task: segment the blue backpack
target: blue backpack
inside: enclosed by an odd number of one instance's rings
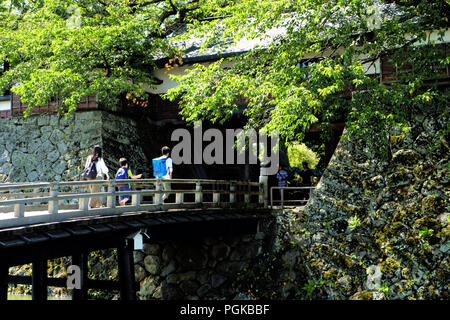
[[[153,169],[153,174],[155,178],[157,178],[164,177],[167,173],[166,162],[168,158],[169,157],[166,157],[162,158],[158,158],[152,159]]]
[[[128,170],[123,168],[120,168],[116,174],[115,179],[127,179],[129,178],[128,174]],[[121,187],[127,186],[127,184],[119,184],[116,186]]]

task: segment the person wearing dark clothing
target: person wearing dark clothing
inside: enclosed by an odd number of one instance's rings
[[[287,187],[288,185],[287,181],[288,177],[288,173],[284,170],[282,166],[280,166],[276,176],[278,183],[277,182],[278,187]],[[280,200],[281,200],[281,195],[282,191],[281,189],[277,189],[278,191],[277,193]]]
[[[142,174],[137,175],[133,175],[133,174],[129,166],[128,160],[125,158],[121,158],[119,161],[120,168],[118,170],[115,177],[117,179],[140,179],[142,176]],[[131,195],[123,195],[119,196],[119,204],[121,205],[125,205],[127,201],[131,199]],[[119,191],[130,191],[130,185],[128,184],[117,184]]]
[[[309,169],[307,162],[303,162],[302,164],[303,166],[303,170],[300,171],[300,175],[302,179],[302,184],[306,186],[312,186],[313,184],[313,173],[311,169]]]
[[[287,181],[288,175],[288,173],[284,170],[282,166],[281,167],[280,165],[279,170],[276,175],[278,182],[278,186],[281,187],[287,187],[288,185]]]
[[[302,184],[303,186],[307,186],[309,187],[313,185],[313,173],[311,169],[309,169],[308,164],[305,160],[302,164],[303,166],[303,170],[300,171],[300,176],[302,179]],[[304,200],[309,199],[309,197],[310,191],[308,190],[304,192],[303,192],[302,196]]]

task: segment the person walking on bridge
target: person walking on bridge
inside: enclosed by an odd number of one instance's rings
[[[288,187],[288,183],[287,181],[288,177],[288,173],[284,170],[283,166],[279,166],[279,169],[276,175],[276,177],[278,181],[277,185],[279,186],[277,187]],[[282,200],[281,195],[285,193],[280,189],[278,189],[278,196],[280,200],[280,203]]]
[[[303,170],[300,171],[300,175],[302,179],[302,185],[305,187],[312,187],[313,185],[313,173],[311,169],[309,167],[307,161],[302,161]],[[304,200],[308,200],[310,196],[311,190],[310,188],[308,191],[304,191],[303,194],[303,198]]]
[[[129,167],[128,159],[124,158],[120,158],[119,163],[120,167],[117,172],[115,178],[116,179],[140,179],[142,176],[142,174],[134,175]],[[119,203],[120,205],[124,205],[130,200],[131,196],[129,195],[123,195],[119,196]],[[128,184],[117,184],[119,191],[130,191],[130,185]]]
[[[169,147],[165,146],[161,150],[162,156],[158,157],[159,158],[152,159],[153,171],[155,179],[156,178],[168,179],[172,179],[173,171],[173,164],[172,160],[169,156],[171,151]],[[171,184],[162,182],[161,187],[163,191],[171,191]],[[163,194],[163,200],[167,200],[168,196],[167,194]]]
[[[98,144],[92,149],[92,154],[88,156],[85,165],[85,172],[91,168],[92,168],[91,172],[95,171],[96,172],[95,176],[87,176],[83,174],[83,178],[86,180],[103,180],[105,175],[107,180],[110,179],[109,175],[109,171],[103,159],[102,154],[102,149]],[[93,197],[89,199],[89,208],[95,208],[102,207],[101,201],[99,197]],[[93,184],[89,186],[91,193],[96,193],[100,191],[100,185],[97,184]]]

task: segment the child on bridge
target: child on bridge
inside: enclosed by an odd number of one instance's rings
[[[119,164],[121,168],[119,168],[116,174],[115,179],[139,179],[143,176],[141,175],[143,174],[133,175],[131,170],[129,167],[128,161],[126,158],[122,158],[119,160]],[[119,203],[120,205],[124,205],[131,199],[130,195],[120,195],[119,198]],[[130,191],[130,185],[128,184],[118,184],[117,186],[120,192],[121,191]]]

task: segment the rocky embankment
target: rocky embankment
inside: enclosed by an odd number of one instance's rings
[[[386,162],[379,161],[362,141],[342,140],[339,145],[311,200],[303,212],[290,212],[295,215],[290,232],[292,239],[302,252],[308,274],[311,297],[318,299],[448,299],[450,232],[449,222],[450,218],[449,187],[450,179],[448,133],[448,118],[430,114],[418,117],[411,121],[411,132],[391,136],[392,159]]]

